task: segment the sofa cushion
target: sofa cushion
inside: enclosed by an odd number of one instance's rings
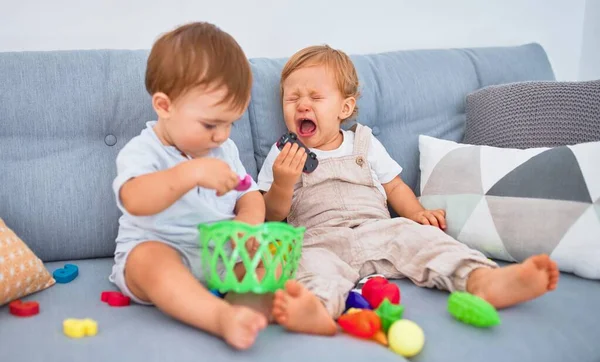
[[[531,43],[520,46],[510,47],[489,47],[465,49],[465,52],[472,61],[478,80],[480,88],[498,84],[519,82],[526,80],[534,81],[545,80],[554,80],[554,74],[547,55],[542,46],[537,43]]]
[[[554,75],[543,50],[537,43],[518,47],[451,50],[431,50],[401,51],[376,54],[351,56],[358,73],[362,96],[358,99],[359,113],[356,121],[372,128],[374,134],[383,144],[391,155],[404,169],[402,175],[405,182],[417,192],[419,179],[418,144],[418,135],[423,134],[456,141],[461,141],[464,135],[466,95],[485,85],[524,80],[552,80]],[[261,167],[271,146],[286,129],[283,119],[279,84],[281,71],[287,59],[259,59],[250,60],[255,78],[249,110],[254,139],[257,165]],[[351,122],[343,127],[352,127]]]
[[[55,281],[46,269],[41,261],[29,248],[4,222],[0,217],[0,305],[5,304],[17,299],[45,289],[55,284]]]
[[[446,210],[448,234],[472,248],[479,250],[490,257],[508,261],[522,261],[530,256],[541,253],[548,254],[557,262],[559,269],[588,278],[600,279],[600,177],[597,158],[600,153],[600,142],[596,142],[551,148],[512,149],[469,145],[422,136],[420,140],[422,185],[420,202],[428,209],[442,208]]]
[[[0,52],[0,185],[4,186],[0,201],[0,213],[16,232],[27,241],[32,251],[45,261],[108,256],[113,253],[119,214],[111,187],[117,154],[127,141],[139,133],[146,122],[156,117],[144,87],[144,78],[147,50],[80,50],[40,52]],[[424,134],[458,141],[463,138],[465,96],[484,84],[510,81],[552,79],[552,71],[543,51],[537,44],[518,47],[488,48],[466,50],[404,51],[381,54],[354,56],[364,95],[359,101],[361,112],[358,121],[370,126],[395,159],[404,167],[403,178],[418,192],[418,134]],[[284,60],[252,59],[252,68],[255,80],[250,107],[233,129],[231,138],[237,143],[245,168],[255,177],[269,147],[284,130],[280,106],[278,82]]]
[[[277,326],[271,326],[260,335],[254,347],[244,352],[235,352],[218,339],[175,321],[153,307],[135,305],[114,309],[100,301],[101,291],[115,289],[107,280],[112,264],[112,259],[69,261],[80,268],[80,276],[69,284],[59,284],[34,296],[40,302],[41,310],[39,315],[29,319],[16,318],[8,314],[6,306],[0,309],[0,344],[3,360],[10,361],[51,362],[83,360],[90,362],[121,361],[227,361],[331,361],[405,361],[401,357],[374,342],[363,341],[341,333],[332,338],[287,333]],[[500,311],[502,324],[490,329],[475,328],[458,322],[447,311],[448,292],[417,287],[406,280],[395,281],[400,287],[405,308],[404,318],[413,320],[423,328],[426,340],[423,352],[410,360],[427,362],[442,361],[540,361],[551,362],[600,360],[600,344],[596,343],[600,331],[600,313],[594,313],[600,301],[600,282],[587,280],[563,273],[557,290],[531,302]],[[98,322],[98,335],[74,341],[63,335],[61,325],[65,318],[92,318]],[[60,267],[65,262],[46,264],[49,269]]]
[[[467,96],[465,136],[463,142],[469,144],[516,148],[550,147],[576,144],[600,140],[600,80],[581,82],[520,82],[486,87]]]
[[[71,51],[0,53],[0,167],[0,213],[8,224],[25,240],[33,251],[44,261],[77,258],[86,258],[112,255],[115,245],[119,214],[111,187],[112,180],[116,175],[116,156],[122,147],[145,128],[145,123],[156,118],[143,83],[148,51],[95,50],[91,51]],[[233,128],[231,137],[236,142],[246,169],[255,179],[257,175],[248,116],[246,112]]]

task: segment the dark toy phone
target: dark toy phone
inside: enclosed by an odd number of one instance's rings
[[[298,138],[296,134],[292,132],[288,132],[281,136],[277,143],[278,150],[282,150],[286,143],[296,143],[300,147],[304,148],[307,154],[307,158],[303,170],[304,173],[310,173],[314,171],[317,167],[319,162],[315,153],[309,150]]]

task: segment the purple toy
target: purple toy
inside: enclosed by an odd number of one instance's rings
[[[372,309],[370,305],[362,295],[356,292],[352,291],[351,291],[348,296],[347,300],[346,301],[346,309],[354,308],[361,309],[368,309],[368,310]]]
[[[250,175],[246,175],[244,178],[240,177],[240,181],[238,185],[235,189],[238,191],[245,191],[249,189],[252,183],[252,179]]]

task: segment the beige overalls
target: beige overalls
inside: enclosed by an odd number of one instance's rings
[[[319,166],[312,174],[302,174],[301,184],[294,194],[288,224],[307,227],[302,257],[296,278],[322,300],[332,317],[337,318],[345,310],[345,301],[349,292],[361,278],[374,273],[382,274],[389,278],[409,278],[418,286],[448,290],[465,290],[467,276],[474,268],[498,266],[482,254],[455,240],[436,227],[421,225],[405,218],[390,218],[385,197],[375,186],[367,159],[371,136],[371,131],[367,126],[357,125],[353,155],[321,160]]]

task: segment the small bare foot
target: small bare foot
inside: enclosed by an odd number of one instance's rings
[[[336,324],[319,299],[296,281],[288,281],[285,286],[285,290],[278,290],[275,294],[273,305],[273,315],[276,321],[285,328],[290,331],[303,333],[329,336],[335,334],[337,330]]]
[[[467,282],[467,291],[484,299],[497,308],[502,308],[507,307],[534,299],[544,294],[549,291],[556,289],[559,277],[559,271],[555,262],[550,259],[547,255],[536,255],[527,259],[522,263],[494,269],[482,268],[476,269],[471,273]]]
[[[243,350],[252,346],[257,338],[258,333],[267,326],[267,320],[263,315],[254,311],[249,308],[241,306],[231,306],[230,311],[220,314],[221,335],[228,344],[237,349]]]

